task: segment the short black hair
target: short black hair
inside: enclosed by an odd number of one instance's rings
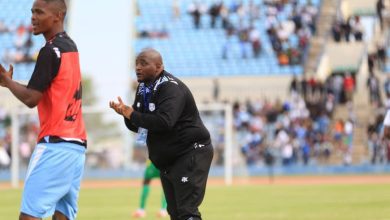
[[[67,8],[65,0],[42,0],[45,1],[47,3],[52,3],[56,5],[56,9],[59,9],[57,10],[63,13],[63,15],[64,19],[65,17],[67,12]]]

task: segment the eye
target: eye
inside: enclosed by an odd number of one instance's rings
[[[145,66],[149,64],[148,63],[142,60],[143,61],[138,62],[141,66]]]
[[[146,64],[143,62],[138,61],[137,60],[136,65],[139,65],[144,66]]]
[[[31,13],[34,14],[44,14],[44,11],[40,9],[35,9],[37,8],[33,9],[35,8],[31,9]]]
[[[145,60],[143,59],[137,59],[136,61],[136,65],[142,65],[140,66],[144,67],[148,65],[150,64]]]

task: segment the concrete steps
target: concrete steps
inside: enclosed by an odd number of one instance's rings
[[[353,146],[351,154],[352,160],[352,164],[360,164],[368,160],[367,143],[367,128],[370,123],[375,120],[376,116],[376,109],[370,105],[369,100],[368,91],[366,87],[366,81],[368,77],[368,69],[367,62],[363,62],[359,72],[356,76],[356,88],[355,92],[351,106],[343,105],[337,106],[337,107],[334,113],[334,122],[339,119],[347,120],[351,114],[349,113],[352,108],[352,115],[355,120],[354,126],[353,141]],[[334,164],[343,164],[343,159],[341,151],[337,152],[332,155],[331,162]],[[365,60],[366,56],[362,59]]]
[[[315,37],[314,35],[310,41],[310,46],[307,58],[304,65],[304,72],[310,74],[315,73],[318,66],[320,57],[323,52],[325,43],[329,35],[333,21],[336,16],[336,9],[339,3],[339,0],[327,0],[322,2],[322,6],[320,9],[316,26],[317,27]]]

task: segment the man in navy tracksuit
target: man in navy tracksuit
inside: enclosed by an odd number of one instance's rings
[[[137,56],[136,63],[136,69],[137,79],[139,83],[134,103],[132,107],[125,105],[118,96],[119,103],[110,101],[110,106],[119,114],[124,115],[126,127],[137,133],[137,138],[140,142],[145,138],[149,153],[149,157],[153,163],[161,172],[160,176],[167,201],[169,214],[172,220],[201,220],[201,215],[198,209],[204,197],[207,179],[213,155],[213,148],[211,144],[210,135],[203,123],[191,92],[183,82],[164,70],[163,62],[160,53],[153,49],[146,49]]]

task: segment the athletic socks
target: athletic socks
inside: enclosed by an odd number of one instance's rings
[[[161,202],[161,209],[162,209],[166,210],[167,206],[166,198],[165,197],[164,193],[162,193]]]
[[[141,198],[140,207],[141,209],[145,209],[146,203],[150,190],[150,186],[148,185],[144,185],[142,189]]]

